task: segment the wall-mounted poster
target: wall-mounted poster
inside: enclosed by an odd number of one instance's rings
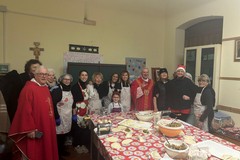
[[[130,80],[131,82],[140,76],[141,72],[141,71],[145,66],[146,68],[146,59],[144,58],[128,58],[127,56],[126,61],[127,70],[130,74]]]
[[[0,67],[0,74],[5,74],[9,72],[9,64],[2,64],[1,62]]]

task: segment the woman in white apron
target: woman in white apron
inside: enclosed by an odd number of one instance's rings
[[[111,77],[109,81],[104,81],[103,84],[104,89],[106,92],[103,98],[104,106],[104,108],[108,108],[109,104],[113,101],[111,101],[113,92],[115,91],[115,86],[117,82],[118,84],[119,79],[119,75],[117,73],[113,73],[111,76]]]
[[[55,117],[56,121],[56,129],[58,145],[59,156],[66,156],[70,154],[65,150],[64,145],[67,134],[68,133],[70,132],[72,123],[72,111],[73,97],[71,91],[71,85],[70,85],[73,79],[71,75],[69,74],[65,74],[61,76],[60,76],[59,80],[60,84],[51,89],[51,93],[53,101]]]
[[[131,101],[130,84],[130,79],[129,81],[130,76],[128,71],[122,71],[120,79],[120,83],[116,84],[116,88],[121,94],[120,93],[122,108],[123,106],[123,112],[129,112],[130,110],[131,105]]]
[[[78,153],[87,153],[90,148],[90,130],[88,127],[88,120],[85,119],[88,113],[89,97],[89,92],[87,87],[88,73],[87,71],[83,70],[79,72],[79,79],[77,83],[73,85],[72,89],[71,89],[73,96],[74,100],[73,107],[74,108],[73,113],[75,118],[73,120],[72,129],[73,141],[73,145]]]
[[[101,114],[102,107],[102,103],[101,101],[103,89],[102,86],[103,77],[102,73],[98,72],[95,72],[92,76],[92,85],[90,82],[87,86],[87,87],[89,90],[89,96],[90,94],[89,101],[89,106],[88,104],[89,110],[89,114]]]
[[[199,86],[198,91],[195,98],[194,103],[194,112],[196,119],[196,126],[201,129],[207,132],[210,132],[211,130],[211,122],[214,116],[214,113],[213,108],[215,104],[215,92],[212,88],[210,84],[210,80],[208,76],[206,74],[202,74],[198,79]]]
[[[88,113],[91,114],[98,114],[100,115],[102,107],[102,105],[101,101],[99,97],[99,95],[97,91],[94,87],[93,84],[88,84],[87,87],[89,90],[89,96],[90,94],[89,101],[89,109]]]

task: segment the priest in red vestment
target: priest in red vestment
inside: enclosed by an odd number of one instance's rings
[[[152,98],[153,90],[153,82],[150,78],[149,80],[149,72],[148,68],[144,68],[141,73],[141,76],[132,82],[131,87],[131,93],[132,101],[131,110],[134,111],[140,111],[149,110],[153,110],[153,96]]]
[[[26,83],[20,94],[17,110],[15,115],[11,126],[9,132],[9,137],[15,142],[16,148],[16,152],[14,152],[13,159],[17,159],[42,160],[58,160],[58,154],[56,136],[56,130],[54,114],[53,110],[53,106],[50,93],[48,88],[46,84],[47,78],[47,69],[41,65],[36,71],[34,78]]]

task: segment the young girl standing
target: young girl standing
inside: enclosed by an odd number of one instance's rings
[[[112,97],[112,102],[109,104],[108,109],[108,113],[121,112],[123,112],[123,108],[120,102],[120,96],[119,92],[113,92]]]

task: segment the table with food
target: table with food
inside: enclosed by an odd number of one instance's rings
[[[220,159],[227,160],[240,160],[240,147],[227,141],[205,132],[187,123],[177,119],[173,119],[169,117],[161,117],[161,113],[157,114],[152,111],[143,111],[139,112],[117,113],[112,113],[104,116],[96,115],[90,115],[92,123],[95,127],[93,131],[97,138],[94,139],[97,149],[103,158],[107,160],[168,160],[175,159],[198,160],[216,160]]]

